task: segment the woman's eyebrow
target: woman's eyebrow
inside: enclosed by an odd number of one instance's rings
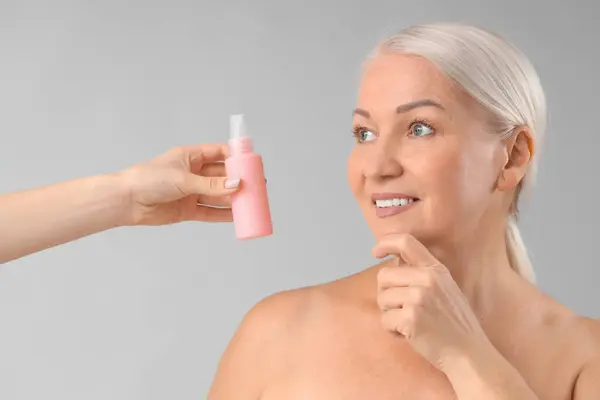
[[[411,102],[401,105],[396,108],[396,113],[404,113],[420,107],[434,107],[442,110],[446,109],[439,103],[430,99],[423,99],[417,101]],[[360,115],[368,119],[372,118],[371,117],[370,113],[366,110],[359,108],[353,109],[353,114]]]

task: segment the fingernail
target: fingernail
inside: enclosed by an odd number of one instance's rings
[[[238,187],[240,182],[240,179],[229,179],[225,181],[225,188],[228,189],[232,189]]]

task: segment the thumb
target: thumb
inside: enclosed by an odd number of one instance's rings
[[[232,193],[236,191],[240,184],[240,179],[233,179],[226,177],[210,177],[197,175],[190,173],[187,177],[185,185],[186,185],[185,192],[189,194],[193,194],[211,196],[224,196]]]

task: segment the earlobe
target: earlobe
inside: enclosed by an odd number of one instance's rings
[[[520,180],[516,175],[515,177],[514,171],[510,169],[503,169],[498,179],[497,184],[497,189],[501,191],[508,191],[516,188]]]

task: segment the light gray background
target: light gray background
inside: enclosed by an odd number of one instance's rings
[[[14,191],[87,175],[114,171],[155,156],[176,145],[227,140],[229,114],[244,112],[267,170],[275,231],[274,237],[242,243],[235,241],[232,226],[192,223],[158,228],[128,228],[106,232],[4,265],[0,271],[0,399],[204,399],[220,356],[244,313],[259,299],[279,290],[326,281],[370,267],[373,241],[346,184],[346,158],[352,146],[350,119],[361,60],[379,38],[409,24],[446,20],[473,22],[494,29],[511,39],[529,55],[538,68],[548,96],[551,121],[535,197],[522,218],[523,235],[533,254],[540,287],[582,314],[600,316],[597,251],[598,223],[596,183],[598,136],[598,6],[581,1],[559,6],[543,1],[461,1],[317,2],[119,1],[14,1],[0,1],[0,192]]]

